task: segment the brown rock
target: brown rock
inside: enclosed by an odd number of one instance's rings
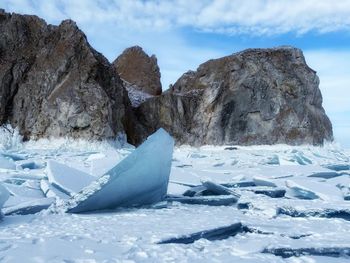
[[[322,96],[318,87],[319,80],[315,72],[307,66],[301,50],[290,47],[282,47],[267,49],[250,49],[222,58],[211,60],[199,66],[196,72],[191,71],[184,74],[171,88],[158,97],[151,98],[140,105],[135,111],[137,121],[135,130],[129,136],[131,141],[137,144],[143,141],[147,136],[161,126],[169,131],[175,138],[178,144],[202,145],[207,144],[221,145],[226,144],[238,144],[242,145],[283,143],[292,144],[311,144],[320,145],[326,140],[333,140],[331,124],[322,107]]]
[[[155,55],[153,55],[150,57],[144,52],[142,48],[138,46],[134,46],[127,49],[113,62],[117,72],[121,78],[133,86],[132,88],[142,91],[150,95],[161,95],[162,89],[160,79],[160,72]]]
[[[123,123],[129,102],[121,81],[111,64],[99,53],[90,46],[86,38],[73,21],[68,20],[64,21],[58,26],[47,25],[45,21],[35,16],[12,14],[0,12],[0,30],[1,34],[0,43],[0,123],[9,123],[18,128],[26,139],[32,138],[66,136],[98,139],[115,137],[117,133],[124,131]]]

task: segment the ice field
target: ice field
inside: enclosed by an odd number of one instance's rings
[[[175,147],[171,158],[172,141],[164,135],[162,141],[151,142],[158,147],[134,148],[122,142],[108,143],[92,143],[63,139],[21,143],[19,135],[12,135],[3,129],[0,138],[0,205],[4,216],[0,222],[0,262],[325,262],[345,262],[350,260],[350,169],[349,152],[331,143],[323,147],[303,146],[294,147],[285,145],[244,147],[238,146],[206,146],[198,148],[186,146]],[[94,209],[86,209],[68,212],[73,199],[75,207],[85,208],[94,205]],[[125,204],[133,207],[110,209],[109,204]],[[171,161],[170,178],[165,177],[170,166],[169,157]],[[134,195],[129,193],[134,193],[142,198],[130,201]],[[127,175],[125,180],[117,175],[123,173]],[[98,206],[96,202],[102,199],[102,205]],[[159,191],[152,190],[154,184]],[[115,176],[109,171],[116,171]]]

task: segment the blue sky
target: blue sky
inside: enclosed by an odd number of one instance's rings
[[[163,90],[173,83],[185,72],[190,69],[194,70],[200,64],[209,59],[224,56],[250,47],[272,47],[282,45],[292,45],[302,49],[310,67],[317,71],[321,81],[320,86],[323,96],[325,109],[332,122],[336,141],[350,149],[350,0],[335,1],[331,0],[207,0],[200,1],[176,0],[20,0],[1,0],[0,7],[10,12],[36,14],[52,24],[59,24],[62,19],[72,18],[86,34],[92,46],[112,61],[126,48],[133,45],[141,45],[148,54],[156,54],[161,69]]]

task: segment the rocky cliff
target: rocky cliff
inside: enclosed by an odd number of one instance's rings
[[[269,49],[251,49],[218,59],[211,60],[199,66],[196,72],[190,71],[186,73],[168,90],[160,96],[149,99],[134,110],[137,120],[136,129],[129,137],[133,143],[138,144],[149,134],[161,126],[167,129],[175,138],[178,144],[189,144],[194,145],[213,144],[217,145],[228,144],[239,144],[243,145],[284,143],[291,144],[321,144],[326,140],[332,140],[332,126],[322,107],[322,98],[319,88],[319,80],[315,72],[307,66],[301,50],[290,47],[282,47]]]
[[[131,89],[138,90],[150,95],[161,95],[162,89],[160,79],[160,72],[155,55],[149,56],[144,52],[142,48],[138,46],[134,46],[126,49],[113,63],[113,64],[121,78],[126,81],[128,85]]]
[[[160,75],[155,56],[150,57],[139,47],[133,47],[126,50],[112,65],[89,45],[86,38],[73,21],[67,20],[56,26],[48,25],[36,16],[9,14],[0,9],[0,124],[9,123],[18,129],[25,139],[33,138],[66,136],[93,139],[114,138],[118,132],[126,131],[129,142],[137,145],[158,128],[163,127],[173,135],[178,144],[202,145],[207,144],[240,144],[244,145],[285,143],[290,144],[321,144],[326,140],[332,140],[332,126],[322,107],[322,97],[318,87],[319,80],[315,72],[307,66],[301,50],[290,47],[284,47],[269,49],[251,49],[204,63],[195,71],[188,71],[168,90],[161,94]],[[133,98],[130,103],[126,88]]]
[[[124,131],[125,111],[129,104],[127,96],[120,79],[112,65],[99,53],[94,50],[88,43],[86,37],[79,29],[73,21],[68,20],[64,21],[58,26],[47,25],[45,21],[35,16],[9,14],[0,10],[0,104],[0,123],[9,123],[18,128],[26,139],[53,136],[66,136],[98,139],[115,137],[118,132]]]

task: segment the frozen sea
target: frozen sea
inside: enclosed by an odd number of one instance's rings
[[[67,194],[50,187],[48,163],[53,162],[75,169],[78,177],[85,173],[88,182],[101,176],[136,149],[123,143],[88,143],[81,140],[73,141],[65,139],[21,143],[18,135],[8,135],[3,131],[0,142],[0,182],[10,191],[10,197],[4,205],[3,212],[8,214],[0,222],[0,262],[193,262],[350,262],[350,202],[347,198],[350,185],[349,152],[334,144],[328,144],[323,147],[303,146],[296,147],[283,145],[242,147],[238,146],[205,146],[198,148],[186,146],[176,147],[174,151],[168,189],[169,200],[154,205],[135,208],[124,208],[79,214],[61,213],[49,208],[35,214],[19,215],[15,211],[23,211],[23,206],[31,209],[49,204],[55,200],[64,199]],[[197,192],[193,198],[200,200],[194,205],[179,201],[185,192],[208,181],[231,190],[240,197],[237,203],[222,205],[200,201],[210,197]],[[230,226],[241,226],[234,234]],[[218,195],[213,198],[225,200],[226,195]],[[277,190],[282,191],[284,196],[274,196]],[[212,234],[223,228],[220,235]]]

